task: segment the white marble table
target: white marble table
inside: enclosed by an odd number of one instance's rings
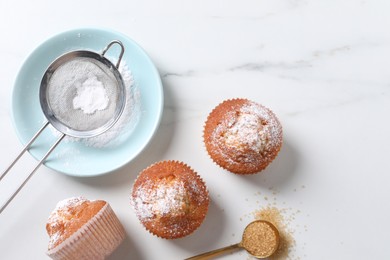
[[[137,159],[116,172],[97,178],[76,178],[63,175],[45,167],[41,168],[0,217],[0,259],[49,259],[45,254],[48,240],[45,230],[46,219],[57,202],[68,197],[82,195],[109,201],[125,227],[128,237],[122,245],[109,259],[182,259],[201,252],[238,242],[242,228],[253,219],[252,213],[270,204],[285,211],[295,242],[290,259],[390,259],[389,240],[390,220],[390,166],[388,157],[390,153],[390,30],[390,2],[383,0],[367,1],[363,0],[325,1],[302,0],[186,1],[60,1],[0,1],[0,56],[2,60],[0,77],[1,169],[22,149],[11,123],[11,94],[15,78],[24,60],[35,47],[51,36],[66,30],[82,27],[105,27],[124,33],[141,45],[155,62],[164,84],[165,104],[162,122],[152,142]],[[170,241],[150,236],[139,223],[129,204],[130,189],[138,172],[152,163],[164,159],[182,160],[198,171],[208,185],[212,202],[203,225],[192,235],[182,239]],[[277,159],[262,173],[251,176],[238,176],[224,171],[210,161],[202,143],[202,126],[210,110],[223,99],[245,97],[266,105],[277,114],[284,127],[284,145]],[[0,198],[3,202],[36,162],[28,154],[0,186]],[[222,259],[248,259],[247,253],[240,251]]]

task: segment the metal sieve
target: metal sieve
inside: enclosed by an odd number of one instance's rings
[[[0,213],[5,209],[12,200],[37,170],[66,135],[78,138],[88,138],[96,136],[105,132],[111,128],[117,121],[120,117],[124,109],[126,101],[125,88],[122,77],[118,69],[124,53],[124,46],[120,41],[114,40],[107,45],[100,54],[95,52],[84,50],[73,51],[65,54],[59,57],[49,65],[42,78],[39,91],[39,99],[41,107],[47,121],[38,131],[27,144],[16,158],[10,165],[0,176],[0,180],[4,177],[20,158],[31,146],[44,129],[50,124],[62,134],[51,147],[24,181],[8,200],[0,209]],[[94,110],[92,113],[86,113],[74,107],[73,101],[82,83],[92,77],[97,79],[102,85],[105,92],[105,96],[108,101],[106,107]],[[116,66],[104,56],[113,44],[118,44],[121,48]]]

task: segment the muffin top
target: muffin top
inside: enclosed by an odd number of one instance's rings
[[[237,174],[249,174],[256,173],[264,169],[277,156],[282,144],[282,128],[280,123],[274,114],[271,110],[255,102],[245,99],[234,99],[227,100],[218,105],[209,115],[204,126],[204,142],[207,150],[211,158],[221,167]]]
[[[141,172],[135,181],[132,192],[132,203],[138,218],[148,231],[160,237],[170,239],[182,237],[191,233],[199,227],[205,218],[208,208],[209,201],[208,192],[202,179],[188,166],[182,162],[172,161],[164,161],[154,164]]]
[[[48,250],[54,248],[70,236],[85,224],[92,218],[102,209],[106,202],[101,200],[96,200],[92,201],[88,200],[83,197],[73,197],[59,202],[54,210],[50,215],[47,222],[46,227],[47,232],[50,237],[49,246]]]

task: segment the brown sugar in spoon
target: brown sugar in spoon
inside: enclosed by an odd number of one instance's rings
[[[255,257],[260,259],[270,257],[275,253],[278,248],[279,244],[279,233],[276,227],[271,223],[267,221],[261,220],[256,220],[247,225],[243,233],[242,241],[236,244],[204,253],[200,254],[196,256],[185,259],[186,260],[200,260],[209,259],[213,257],[227,252],[236,249],[243,248],[250,254]]]

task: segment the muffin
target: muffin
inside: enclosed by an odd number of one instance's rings
[[[186,236],[194,232],[202,223],[208,211],[209,199],[209,195],[206,186],[204,182],[197,173],[184,163],[176,161],[162,161],[154,164],[143,170],[137,178],[133,186],[131,197],[131,202],[136,214],[140,221],[149,232],[159,237],[167,239],[174,239]]]
[[[274,160],[282,146],[282,126],[277,118],[271,110],[255,102],[245,99],[233,99],[226,100],[213,109],[206,120],[204,128],[204,143],[207,151],[212,160],[221,167],[231,172],[238,174],[253,174],[259,172],[264,169]]]
[[[95,260],[104,259],[114,251],[125,238],[125,231],[115,214],[107,202],[100,200],[95,200],[91,201],[81,197],[74,197],[59,202],[54,210],[50,215],[46,225],[46,229],[50,239],[47,254],[53,259],[69,260],[80,259],[91,259]]]

